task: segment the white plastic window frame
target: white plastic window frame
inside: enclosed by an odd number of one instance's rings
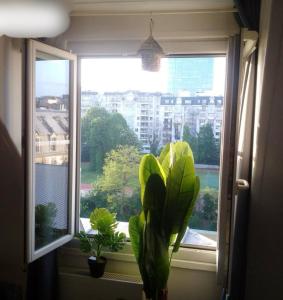
[[[76,158],[77,134],[77,126],[76,110],[77,101],[76,97],[77,93],[77,72],[77,59],[76,55],[34,40],[28,40],[27,63],[28,61],[27,76],[28,81],[27,94],[27,179],[27,220],[26,233],[27,241],[26,246],[27,262],[31,262],[72,240],[75,232],[75,179]],[[69,177],[68,216],[68,233],[60,238],[35,251],[35,188],[34,179],[35,175],[34,166],[34,158],[36,154],[34,126],[35,110],[35,66],[36,52],[38,51],[56,57],[62,58],[70,61],[70,82],[69,86],[70,98],[70,136],[72,137],[70,140],[70,152]]]
[[[80,155],[81,121],[81,65],[82,59],[93,58],[98,58],[115,57],[120,58],[125,57],[119,54],[99,55],[94,54],[92,55],[82,55],[78,56],[78,68],[77,72],[78,76],[77,113],[78,126],[77,131],[77,157],[76,190],[76,232],[77,234],[80,230],[80,166],[81,159]],[[227,41],[221,41],[217,47],[215,47],[215,41],[214,41],[211,48],[209,47],[205,50],[200,48],[199,51],[189,51],[186,53],[179,53],[169,54],[168,57],[204,57],[213,56],[211,57],[223,56],[227,57]],[[196,251],[196,253],[200,253],[201,250],[212,252],[216,258],[216,254],[217,246],[213,247],[201,245],[185,244],[181,244],[178,256],[179,255],[184,258],[184,257],[191,258],[191,251]],[[222,146],[221,149],[221,155],[226,149]],[[219,231],[219,228],[217,228],[216,237],[216,242]],[[219,192],[218,202],[220,205],[220,194]],[[126,248],[129,253],[131,252],[131,248]],[[126,57],[137,57],[133,55],[130,55]],[[222,167],[220,164],[220,174],[222,171]],[[222,136],[225,129],[224,127],[222,130]],[[118,254],[115,253],[110,255],[114,256]],[[219,204],[218,206],[218,213],[219,211]],[[223,111],[223,117],[225,112]],[[219,225],[219,220],[217,225]],[[226,67],[227,70],[227,64]]]

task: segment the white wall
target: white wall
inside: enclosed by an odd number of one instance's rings
[[[168,295],[170,300],[220,300],[220,290],[216,284],[216,257],[214,251],[205,251],[190,249],[185,249],[188,251],[181,251],[173,256],[168,284]],[[87,262],[88,255],[82,254],[74,242],[66,247],[61,248],[59,253],[60,277],[60,300],[77,300],[77,295],[81,295],[80,300],[88,300],[88,294],[93,293],[93,300],[107,299],[117,299],[118,295],[116,293],[119,289],[116,282],[107,286],[110,291],[107,297],[100,293],[95,294],[95,286],[98,284],[97,279],[90,278]],[[106,272],[131,276],[139,277],[138,267],[133,256],[130,252],[131,246],[127,245],[124,250],[117,253],[105,253],[108,260],[106,267]],[[129,294],[125,294],[126,300],[139,300],[132,297],[130,291]]]
[[[282,253],[283,245],[283,191],[282,187],[283,179],[283,85],[283,2],[279,1],[263,0],[262,5],[260,30],[259,37],[259,57],[256,108],[255,131],[250,210],[250,221],[248,235],[246,293],[246,299],[250,300],[257,299],[282,299],[283,265]]]
[[[135,55],[141,44],[149,35],[149,26],[150,16],[138,15],[114,15],[106,16],[72,17],[70,29],[64,34],[51,42],[61,48],[72,50],[75,54],[86,55]],[[201,53],[209,51],[216,53],[226,51],[226,41],[229,36],[239,31],[239,29],[235,21],[232,13],[199,13],[201,14],[159,15],[153,17],[154,23],[153,34],[164,49],[167,54]]]

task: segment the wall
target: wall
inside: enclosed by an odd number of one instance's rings
[[[23,41],[5,37],[1,37],[0,40],[0,173],[0,234],[1,238],[0,257],[0,282],[8,282],[14,284],[20,288],[24,281],[24,275],[22,271],[24,270],[24,237],[25,233],[24,220],[24,180],[22,152],[21,150],[22,138],[22,119],[23,97],[23,87],[24,83],[22,75],[23,67]]]
[[[71,26],[68,31],[61,36],[47,42],[56,46],[73,52],[81,56],[99,55],[104,56],[111,55],[128,56],[135,55],[142,41],[146,39],[149,33],[149,24],[150,16],[136,15],[110,15],[104,16],[72,17]],[[240,31],[232,13],[203,13],[197,14],[159,15],[154,17],[154,25],[153,34],[167,54],[180,54],[226,53],[228,37]],[[194,250],[194,255],[174,262],[169,281],[169,299],[190,300],[215,300],[220,298],[219,291],[216,282],[216,252],[209,252],[210,261],[202,260],[207,251]],[[87,271],[86,257],[79,254],[76,248],[72,251],[64,249],[60,256],[60,266],[63,271],[67,266],[71,275],[77,267],[83,267],[83,271]],[[108,266],[110,272],[124,272],[130,274],[139,274],[133,256],[128,263],[118,258],[111,260]],[[70,291],[63,290],[61,295],[65,293],[69,296],[83,294],[83,290],[88,284],[90,278],[80,279],[80,284],[69,284]],[[66,277],[61,272],[61,279]]]
[[[108,15],[105,16],[72,17],[71,25],[68,31],[61,36],[52,41],[53,44],[65,49],[71,50],[75,53],[81,55],[121,55],[119,56],[135,55],[141,44],[149,35],[149,28],[150,16],[138,15]],[[240,31],[235,21],[232,13],[198,13],[196,14],[182,14],[154,15],[153,18],[154,23],[153,34],[164,49],[167,54],[201,53],[209,51],[213,53],[223,53],[226,49],[226,44],[227,37]]]
[[[254,148],[251,192],[250,207],[250,219],[248,235],[247,260],[246,299],[250,300],[257,299],[282,299],[283,265],[282,255],[283,243],[282,229],[283,225],[283,191],[282,187],[283,169],[282,161],[283,145],[282,132],[283,110],[283,87],[282,83],[283,73],[283,1],[277,1],[263,0],[262,5],[260,30],[259,37],[259,55],[257,91]]]
[[[216,259],[214,251],[210,251],[191,249],[182,249],[176,254],[174,254],[171,266],[171,270],[168,283],[169,299],[174,300],[176,299],[181,300],[215,300],[220,298],[219,289],[216,284]],[[119,295],[115,293],[119,290],[117,281],[108,285],[107,296],[100,294],[95,294],[95,286],[100,283],[95,279],[90,277],[87,264],[87,259],[88,255],[81,253],[75,241],[74,242],[60,249],[59,256],[60,271],[59,274],[61,286],[60,300],[77,300],[77,295],[81,295],[80,300],[87,300],[90,293],[93,293],[93,300],[106,299],[117,299]],[[128,276],[136,281],[140,281],[138,267],[132,254],[130,245],[126,245],[125,249],[117,253],[108,253],[104,254],[108,260],[105,271],[114,274],[119,277],[119,274]],[[130,300],[139,300],[132,297],[130,292],[124,295],[125,299]],[[105,285],[102,279],[101,286]],[[134,291],[138,293],[138,287]]]

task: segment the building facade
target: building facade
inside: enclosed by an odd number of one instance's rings
[[[119,113],[124,117],[128,125],[135,133],[142,144],[142,152],[149,153],[153,143],[158,141],[158,146],[161,147],[167,143],[182,140],[184,127],[185,125],[189,127],[192,134],[197,135],[201,127],[208,123],[212,126],[215,139],[220,139],[223,109],[223,96],[201,96],[179,97],[172,94],[152,93],[148,93],[136,91],[128,91],[126,92],[107,92],[100,95],[96,95],[97,100],[95,105],[85,107],[85,111],[90,108],[96,105],[105,108],[108,112]],[[87,103],[84,99],[85,95],[83,92],[82,97],[82,102]]]

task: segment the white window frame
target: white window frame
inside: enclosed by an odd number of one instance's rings
[[[27,77],[28,81],[27,96],[27,166],[27,222],[26,233],[27,241],[26,245],[27,261],[31,262],[68,242],[73,239],[75,228],[75,180],[76,152],[77,138],[76,129],[77,119],[75,114],[77,107],[77,101],[76,97],[77,93],[77,87],[76,83],[77,75],[77,57],[73,54],[53,47],[34,40],[28,40],[27,62],[28,60]],[[70,103],[70,136],[72,137],[70,140],[70,151],[69,156],[70,160],[69,167],[69,182],[68,217],[68,233],[60,238],[35,251],[35,186],[34,182],[35,174],[34,159],[36,154],[35,143],[35,130],[34,126],[35,122],[35,67],[36,52],[38,51],[53,56],[65,59],[70,61],[70,77],[69,81]]]
[[[101,56],[93,54],[94,55],[84,55],[78,56],[78,89],[77,100],[78,98],[77,111],[78,125],[82,124],[81,123],[81,65],[82,59],[100,58],[113,57],[125,57],[121,55],[108,55]],[[77,154],[77,164],[76,191],[76,230],[77,234],[81,229],[80,224],[80,165],[81,161],[80,154],[80,143],[78,141]],[[217,247],[212,247],[201,245],[181,244],[179,252],[182,257],[187,257],[189,260],[192,252],[197,253],[201,253],[198,251],[211,251],[216,260],[216,255]],[[170,57],[199,57],[203,56],[205,57],[210,56],[214,57],[219,56],[225,56],[227,59],[227,48],[223,48],[222,51],[213,51],[213,46],[211,51],[200,51],[195,53],[177,54],[179,53],[167,55]],[[81,126],[78,126],[77,138],[80,142],[81,135]],[[221,156],[223,155],[223,151],[227,151],[223,145],[221,148]],[[215,237],[217,242],[219,232],[219,228],[217,228],[217,232]],[[220,197],[220,191],[219,193],[218,200],[218,204],[221,204]],[[222,165],[220,165],[219,174],[221,174],[222,170]],[[115,256],[120,255],[116,253],[112,253],[111,256]],[[128,253],[131,254],[131,249],[127,248]],[[218,214],[220,209],[219,206],[221,205],[218,205]],[[225,113],[223,108],[223,119]],[[137,56],[127,56],[134,58]],[[178,255],[175,255],[176,259],[178,259]],[[224,132],[224,128],[221,130]],[[217,226],[219,225],[219,220]],[[216,42],[212,43],[212,45]],[[227,64],[226,69],[227,71]]]

